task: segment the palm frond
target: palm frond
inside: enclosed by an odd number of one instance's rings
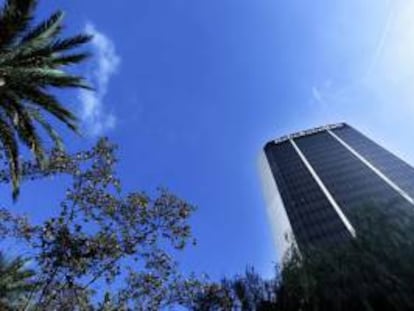
[[[65,55],[58,57],[53,58],[51,61],[51,67],[60,66],[65,66],[73,64],[77,64],[82,62],[88,58],[91,57],[91,53],[76,53],[78,54]]]
[[[55,131],[53,127],[43,116],[39,110],[40,109],[34,109],[29,107],[28,110],[32,118],[41,125],[48,135],[53,141],[55,146],[58,150],[63,150],[64,146],[63,141],[60,135]]]
[[[45,154],[44,150],[42,146],[42,142],[33,123],[33,119],[27,109],[21,104],[19,99],[14,93],[10,91],[6,91],[3,97],[7,101],[8,105],[3,103],[3,108],[8,108],[9,119],[21,141],[29,148],[34,155],[39,164],[43,164],[45,158]]]
[[[54,96],[33,87],[27,87],[23,89],[19,95],[25,100],[40,108],[45,110],[65,124],[72,130],[76,132],[78,131],[77,124],[77,117],[71,112],[62,106]]]
[[[61,23],[64,17],[64,12],[58,11],[48,18],[48,19],[37,26],[26,35],[23,38],[21,42],[24,43],[29,42],[35,40],[49,40],[54,37],[60,32],[61,28]]]
[[[0,46],[4,47],[8,45],[14,41],[19,37],[21,33],[25,31],[29,25],[32,18],[33,11],[37,3],[37,0],[7,0],[0,14]]]
[[[14,200],[18,198],[19,192],[19,178],[20,174],[19,159],[19,149],[14,132],[11,126],[2,118],[0,118],[0,142],[4,151],[6,157],[9,163],[9,167],[12,184],[12,196]]]
[[[59,38],[62,29],[63,11],[57,11],[44,21],[33,27],[31,25],[37,0],[6,0],[0,12],[0,151],[4,153],[6,159],[9,163],[10,173],[13,189],[13,197],[16,198],[19,191],[19,148],[20,144],[27,146],[41,164],[44,158],[43,143],[38,131],[38,126],[42,127],[58,148],[62,148],[62,140],[44,115],[44,111],[56,118],[74,131],[78,131],[78,120],[72,112],[60,103],[56,97],[50,93],[51,87],[58,88],[75,88],[92,89],[81,76],[74,75],[64,70],[65,66],[80,63],[90,56],[87,52],[73,52],[74,49],[84,45],[92,39],[91,35],[81,34],[66,38]]]
[[[6,310],[20,310],[24,301],[28,298],[28,294],[34,290],[37,284],[34,279],[35,273],[34,271],[26,267],[28,260],[21,257],[18,257],[10,260],[6,259],[2,252],[0,254],[0,307],[6,308]]]
[[[29,41],[13,49],[7,50],[5,54],[0,56],[0,64],[34,64],[38,67],[49,63],[42,61],[55,58],[62,57],[61,53],[77,48],[89,42],[93,37],[89,35],[82,34],[65,39],[51,41],[47,40],[35,40]]]
[[[91,89],[91,88],[82,77],[68,74],[61,70],[56,69],[52,68],[20,68],[4,67],[0,69],[0,76],[3,76],[5,79],[7,84],[18,87],[21,84],[36,84],[41,87],[52,86],[58,88],[78,88]]]
[[[50,47],[53,53],[65,51],[67,50],[76,48],[85,44],[91,41],[93,37],[92,35],[82,34],[78,34],[80,35],[73,36],[69,38],[55,41]]]

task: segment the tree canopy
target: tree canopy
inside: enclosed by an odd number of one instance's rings
[[[332,310],[336,311],[355,310],[393,310],[397,311],[414,310],[414,272],[412,265],[414,258],[414,211],[391,204],[387,206],[364,206],[351,212],[357,229],[357,238],[329,248],[315,248],[298,251],[293,245],[290,256],[283,266],[276,269],[276,276],[271,280],[264,280],[259,276],[247,271],[246,276],[240,276],[212,284],[197,297],[194,310],[270,310],[293,311],[304,310],[317,311]]]
[[[57,211],[57,216],[48,219],[42,223],[33,224],[28,219],[11,214],[7,209],[0,210],[0,238],[13,238],[24,242],[35,265],[37,287],[33,291],[29,304],[35,306],[33,310],[46,310],[55,308],[64,310],[75,305],[84,310],[91,310],[110,303],[118,310],[158,310],[163,306],[186,301],[192,296],[191,291],[196,289],[200,283],[193,277],[185,278],[180,274],[173,256],[175,252],[183,249],[191,240],[191,232],[188,220],[194,210],[193,206],[164,189],[159,189],[154,198],[143,192],[122,193],[120,180],[116,176],[114,168],[117,161],[115,157],[115,146],[105,139],[101,139],[91,150],[71,155],[56,149],[49,156],[50,160],[45,168],[34,162],[27,162],[22,165],[23,180],[34,180],[50,176],[68,175],[72,181],[66,192],[65,197],[59,205],[50,207]],[[0,175],[2,181],[8,182],[8,170],[3,170]]]

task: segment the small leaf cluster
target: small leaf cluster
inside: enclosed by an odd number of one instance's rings
[[[15,216],[4,210],[0,221],[3,234],[8,237],[17,237],[26,242],[37,267],[37,276],[40,286],[33,297],[32,303],[45,309],[62,304],[72,295],[76,299],[85,295],[81,302],[70,300],[78,305],[85,305],[89,297],[102,296],[103,289],[107,287],[106,306],[110,302],[118,307],[148,310],[158,310],[162,305],[180,301],[183,287],[190,288],[189,284],[198,284],[195,278],[185,278],[180,275],[174,257],[174,252],[181,250],[192,240],[188,219],[196,208],[165,189],[158,189],[155,199],[143,192],[123,193],[120,180],[116,177],[115,166],[118,161],[115,157],[116,147],[103,137],[90,151],[69,155],[61,150],[51,152],[47,166],[40,166],[36,162],[23,164],[24,180],[34,180],[52,176],[56,177],[63,174],[71,177],[71,181],[61,202],[56,216],[38,224],[30,224],[26,218]],[[100,300],[95,298],[95,307]]]

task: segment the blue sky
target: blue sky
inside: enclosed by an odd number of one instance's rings
[[[216,277],[242,272],[246,265],[253,265],[264,275],[271,275],[276,256],[257,171],[257,160],[260,150],[266,141],[289,132],[345,120],[413,164],[414,151],[412,147],[414,107],[414,5],[412,1],[361,0],[311,1],[287,0],[165,0],[69,1],[57,0],[52,2],[40,1],[39,15],[44,17],[57,8],[65,9],[68,34],[86,30],[95,34],[96,39],[91,47],[96,57],[83,69],[98,88],[97,94],[73,93],[64,99],[82,115],[85,137],[81,140],[69,134],[66,138],[70,151],[90,145],[101,135],[107,135],[120,146],[119,172],[126,190],[140,189],[151,191],[161,184],[199,207],[192,220],[193,230],[199,244],[185,252],[179,260],[186,271],[205,272]],[[21,198],[15,209],[40,217],[53,213],[53,201],[62,194],[62,187],[52,182],[45,186],[30,184],[24,185]]]

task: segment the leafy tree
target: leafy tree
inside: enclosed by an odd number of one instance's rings
[[[30,304],[36,310],[47,310],[51,309],[68,310],[76,309],[83,310],[111,310],[157,310],[168,305],[183,304],[193,296],[192,292],[202,284],[193,277],[185,278],[180,274],[173,258],[175,251],[183,249],[192,238],[188,219],[195,208],[163,188],[155,198],[141,192],[122,193],[120,180],[116,177],[114,166],[117,161],[115,157],[115,146],[105,139],[101,139],[92,150],[73,155],[69,155],[60,150],[53,150],[47,167],[42,167],[35,163],[29,162],[22,165],[23,180],[34,180],[49,176],[68,175],[72,180],[58,211],[58,215],[39,224],[32,224],[26,219],[12,214],[6,209],[0,211],[0,235],[26,242],[36,266],[36,279],[39,285],[33,292]],[[8,182],[9,178],[8,171],[0,172],[0,180]]]
[[[3,7],[0,11],[0,139],[3,156],[8,160],[14,199],[18,195],[20,170],[19,151],[19,144],[27,146],[41,165],[45,160],[45,152],[38,130],[41,126],[57,146],[61,146],[61,139],[45,113],[64,123],[72,130],[77,131],[77,120],[73,113],[61,104],[56,97],[51,94],[51,88],[89,88],[82,78],[64,71],[66,66],[79,63],[88,57],[88,53],[69,52],[75,48],[81,46],[89,41],[92,37],[82,34],[67,38],[59,38],[62,28],[63,12],[58,11],[40,24],[33,26],[32,22],[37,0],[6,0]]]
[[[36,285],[34,281],[34,271],[25,267],[28,261],[20,257],[12,260],[7,260],[4,255],[0,252],[0,310],[13,310],[24,305],[29,293],[34,289]]]
[[[387,206],[363,207],[353,213],[354,222],[357,229],[357,238],[341,245],[327,249],[315,249],[305,250],[300,254],[294,250],[292,257],[282,271],[282,282],[278,294],[279,310],[414,310],[414,271],[412,264],[414,257],[414,214],[412,210],[394,205]]]
[[[357,238],[328,248],[308,248],[300,252],[292,246],[291,253],[282,269],[278,269],[274,280],[263,280],[251,270],[247,270],[246,275],[224,280],[220,283],[212,283],[205,285],[195,298],[191,307],[194,310],[272,310],[289,311],[308,310],[312,311],[379,310],[403,311],[414,309],[414,270],[412,266],[414,259],[414,211],[395,204],[388,206],[366,206],[352,212],[353,223],[357,230]]]
[[[271,310],[275,303],[275,295],[278,283],[274,280],[265,280],[259,276],[252,267],[246,268],[245,275],[238,275],[230,279],[226,278],[219,283],[212,283],[204,282],[202,287],[200,287],[200,291],[196,294],[188,307],[192,310],[210,311],[219,310],[261,311],[267,310]]]

